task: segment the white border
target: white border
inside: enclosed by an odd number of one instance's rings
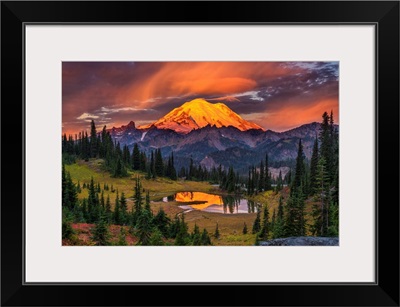
[[[26,33],[26,282],[375,282],[374,203],[374,115],[374,26],[368,26],[196,26],[99,26],[27,25]],[[207,61],[340,61],[340,247],[86,247],[61,247],[61,61]]]

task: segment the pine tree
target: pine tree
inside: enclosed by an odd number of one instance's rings
[[[151,235],[149,242],[149,245],[152,246],[161,246],[165,245],[164,241],[163,240],[163,236],[159,229],[155,229]]]
[[[118,225],[121,225],[121,217],[120,208],[119,199],[118,190],[116,194],[116,195],[114,211],[114,223]]]
[[[248,229],[246,223],[244,223],[244,226],[242,232],[243,234],[247,234],[248,233]]]
[[[105,207],[105,211],[106,219],[109,224],[112,222],[112,213],[111,208],[110,197],[108,193],[106,202]]]
[[[289,198],[286,205],[286,217],[284,229],[284,234],[286,237],[295,236],[304,236],[306,231],[305,226],[306,228],[305,221],[305,214],[304,210],[305,208],[304,197],[302,191],[302,186],[299,186],[296,190]]]
[[[274,224],[273,231],[273,238],[280,238],[284,236],[284,215],[283,200],[282,195],[279,199],[278,211],[276,219]]]
[[[88,200],[88,208],[89,218],[89,222],[96,222],[99,216],[99,205],[98,198],[95,187],[93,177],[91,177],[91,180],[89,185]]]
[[[316,179],[317,167],[319,159],[318,143],[318,139],[316,138],[314,142],[313,150],[311,158],[310,167],[310,194],[313,195],[315,194],[316,190]]]
[[[266,154],[265,161],[265,177],[264,175],[265,181],[265,190],[271,190],[271,177],[269,171],[269,161],[268,154]]]
[[[162,207],[161,206],[158,212],[154,217],[153,222],[156,227],[160,230],[163,236],[167,238],[169,235],[169,228],[171,221],[169,217],[166,214]]]
[[[273,232],[275,227],[276,219],[276,211],[274,207],[273,214],[271,220],[270,226],[270,230]]]
[[[269,236],[270,227],[269,222],[269,213],[268,206],[266,203],[264,206],[263,218],[262,225],[259,236],[261,240],[267,240]]]
[[[214,231],[214,236],[217,240],[218,239],[220,238],[220,234],[218,226],[218,222],[216,225],[215,233]]]
[[[147,162],[146,155],[144,152],[141,152],[140,155],[140,170],[144,172],[146,171],[146,167],[148,166],[146,166]]]
[[[139,148],[136,142],[134,145],[132,156],[132,165],[134,170],[139,170],[141,165],[140,164],[140,153]]]
[[[328,112],[324,112],[322,116],[323,120],[322,121],[319,135],[320,141],[320,157],[325,159],[326,167],[329,178],[329,182],[331,180],[332,162],[332,142],[331,137],[330,116],[326,113]]]
[[[128,166],[130,165],[130,161],[131,157],[130,156],[130,152],[127,145],[125,144],[123,148],[123,154],[122,159],[124,164]]]
[[[150,239],[152,235],[153,229],[152,222],[152,218],[150,214],[147,210],[143,210],[139,216],[138,216],[136,224],[137,234],[139,238],[138,245],[149,245],[150,243]]]
[[[197,224],[195,223],[193,232],[192,232],[191,236],[192,244],[193,246],[197,246],[202,245],[201,236],[200,230]]]
[[[156,175],[160,177],[164,175],[164,167],[163,160],[161,152],[161,149],[157,149],[156,151],[155,158],[155,169]]]
[[[89,222],[90,222],[90,218],[88,210],[87,201],[87,200],[85,197],[82,201],[81,209],[84,220],[86,223]]]
[[[67,203],[67,207],[73,212],[78,202],[77,191],[76,187],[71,178],[71,176],[69,172],[67,172],[66,175],[66,188],[65,186],[66,191]]]
[[[280,169],[277,181],[276,190],[275,188],[276,192],[277,192],[281,191],[283,187],[283,184],[282,173]]]
[[[66,207],[65,206],[62,210],[62,239],[72,239],[73,236],[75,232],[74,231],[72,227],[72,221],[73,219],[71,214],[68,208]]]
[[[127,223],[128,214],[127,213],[127,203],[126,198],[124,192],[121,192],[120,203],[119,201],[120,216],[120,220],[122,225],[126,225]]]
[[[107,223],[106,221],[106,217],[103,215],[101,215],[95,225],[93,232],[92,239],[95,243],[97,245],[102,246],[109,245],[109,238],[110,236]]]
[[[179,224],[175,240],[175,245],[182,246],[188,245],[190,242],[190,237],[188,232],[188,228],[187,224],[184,219],[184,214],[182,214],[182,216],[179,222]]]
[[[329,211],[330,194],[329,187],[329,176],[325,159],[324,157],[321,157],[319,161],[317,166],[316,179],[316,195],[315,193],[317,203],[313,205],[312,211],[313,223],[311,227],[311,231],[313,235],[320,236],[326,236],[329,225],[329,219],[328,221]]]
[[[135,181],[134,194],[134,202],[132,218],[132,226],[135,226],[138,218],[141,214],[143,210],[142,209],[142,203],[143,199],[141,193],[142,190],[140,180],[138,176],[137,176]]]
[[[180,227],[180,220],[178,216],[176,215],[173,222],[171,224],[168,230],[168,237],[173,238],[175,239],[179,231]]]
[[[151,152],[150,167],[151,172],[152,176],[152,178],[155,178],[156,176],[155,163],[154,154],[152,150]]]
[[[120,246],[124,246],[128,245],[126,239],[126,232],[122,226],[121,226],[118,240],[117,245]]]
[[[253,224],[252,233],[254,234],[259,232],[261,228],[261,216],[260,218],[261,211],[259,207],[257,210],[257,213],[256,218]]]
[[[234,167],[229,167],[228,176],[227,175],[226,191],[227,189],[228,193],[231,193],[235,191],[235,182],[236,182],[235,178],[235,174],[233,168]]]
[[[152,214],[151,208],[150,205],[150,196],[149,191],[146,192],[145,203],[145,210],[146,210]]]
[[[266,181],[264,177],[265,175],[264,165],[263,161],[261,161],[260,166],[260,174],[258,187],[258,191],[260,192],[264,191],[265,187],[265,183]]]
[[[172,151],[171,156],[171,173],[170,178],[173,180],[177,180],[177,174],[174,164],[174,156]]]
[[[201,237],[201,245],[207,246],[205,245],[211,245],[212,243],[211,244],[211,239],[209,235],[207,230],[204,227]]]
[[[95,158],[97,155],[97,138],[96,127],[94,122],[92,119],[91,123],[91,127],[90,144],[90,157]]]
[[[304,154],[301,139],[299,139],[298,147],[298,151],[296,161],[295,173],[292,186],[291,187],[291,195],[299,189],[303,184],[304,175],[305,171],[304,160]]]

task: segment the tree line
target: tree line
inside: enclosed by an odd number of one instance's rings
[[[166,159],[163,156],[160,148],[153,150],[147,155],[145,151],[141,151],[137,143],[133,145],[131,152],[126,144],[122,148],[119,142],[113,140],[111,135],[105,125],[100,133],[97,132],[95,123],[92,119],[91,123],[90,136],[85,130],[74,136],[63,134],[62,139],[62,144],[63,162],[69,164],[74,163],[78,158],[87,161],[92,158],[97,158],[104,159],[104,166],[109,173],[114,177],[124,177],[128,176],[128,170],[145,172],[145,179],[154,179],[158,177],[166,177],[176,181],[178,178],[197,181],[208,181],[211,183],[219,184],[221,188],[231,193],[235,192],[240,193],[240,177],[238,173],[235,173],[232,167],[225,169],[220,165],[209,170],[200,164],[196,165],[191,157],[189,167],[183,167],[177,172],[175,168],[174,157],[173,151]]]
[[[87,131],[83,131],[74,136],[63,134],[62,139],[62,144],[63,162],[69,164],[75,162],[77,158],[87,161],[91,158],[97,158],[104,159],[104,167],[110,172],[113,177],[124,177],[128,176],[128,170],[133,170],[145,172],[148,178],[167,177],[173,180],[177,180],[177,173],[174,164],[173,152],[165,161],[161,153],[161,149],[157,149],[151,152],[149,156],[146,155],[145,151],[141,151],[135,142],[131,153],[126,143],[122,148],[119,142],[113,140],[111,135],[104,125],[101,133],[97,133],[95,122],[92,119],[91,123],[90,136],[88,135]]]
[[[256,240],[264,240],[271,238],[298,236],[305,236],[308,230],[315,236],[338,236],[339,222],[339,206],[338,202],[339,188],[338,182],[339,174],[339,147],[338,132],[334,125],[333,113],[323,112],[320,130],[314,141],[312,156],[309,164],[306,163],[301,138],[298,143],[298,150],[294,172],[287,177],[290,188],[289,197],[284,205],[282,195],[279,200],[278,213],[274,211],[270,222],[267,204],[264,204],[264,218],[261,222],[261,206],[258,211],[253,226],[252,232],[257,233]],[[251,195],[256,192],[271,189],[271,186],[267,185],[268,175],[261,161],[259,172],[252,168],[249,173],[247,193]],[[312,210],[310,224],[306,222],[305,200],[312,202]],[[276,190],[281,190],[282,177],[280,173],[277,183]],[[264,164],[268,165],[268,155]]]

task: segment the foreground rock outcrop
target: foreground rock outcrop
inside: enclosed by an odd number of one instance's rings
[[[287,238],[282,238],[274,239],[266,241],[261,241],[259,245],[262,246],[338,246],[339,244],[339,238],[337,237],[289,237]]]

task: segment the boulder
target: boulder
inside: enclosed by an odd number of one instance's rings
[[[260,241],[260,246],[339,246],[339,237],[309,237],[303,236],[305,237],[294,237],[282,238],[274,239],[266,241]]]

